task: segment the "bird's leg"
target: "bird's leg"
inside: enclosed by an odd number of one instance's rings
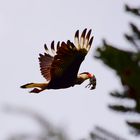
[[[44,89],[34,88],[34,89],[29,92],[32,93],[39,93],[44,90],[46,89]]]

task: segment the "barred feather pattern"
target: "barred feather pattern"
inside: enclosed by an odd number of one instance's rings
[[[54,59],[54,57],[56,54],[56,52],[59,46],[59,42],[58,42],[56,47],[55,48],[54,41],[52,41],[51,45],[51,49],[50,51],[45,43],[44,47],[46,51],[44,54],[43,56],[43,54],[39,54],[39,58],[37,59],[39,59],[40,69],[41,73],[46,80],[50,81],[51,80],[51,76],[50,71],[52,63]]]
[[[87,29],[84,29],[80,37],[79,36],[79,30],[76,31],[74,40],[74,44],[78,50],[83,49],[84,49],[88,52],[91,47],[91,45],[93,41],[93,35],[90,39],[91,32],[91,28],[87,33]]]

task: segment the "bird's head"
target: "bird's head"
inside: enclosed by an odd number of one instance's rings
[[[84,73],[80,73],[79,76],[85,80],[93,77],[93,75],[91,73],[87,72],[82,72]]]
[[[90,88],[91,90],[95,89],[96,85],[96,80],[95,75],[88,72],[82,72],[84,73],[80,73],[79,76],[78,76],[81,81],[81,83],[88,79],[89,79],[89,83],[86,87]]]
[[[89,83],[86,87],[90,88],[91,90],[95,89],[96,85],[96,79],[95,75],[88,72],[82,72],[84,73],[80,73],[79,76],[79,77],[83,79],[84,82],[85,80],[89,79]]]

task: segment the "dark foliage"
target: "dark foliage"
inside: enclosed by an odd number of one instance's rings
[[[113,110],[125,113],[127,112],[131,112],[139,114],[140,112],[140,29],[138,26],[131,22],[130,24],[131,34],[124,34],[125,39],[130,43],[133,49],[133,51],[128,51],[119,49],[115,46],[111,45],[105,40],[103,40],[103,45],[97,49],[97,53],[95,57],[98,59],[102,60],[106,65],[114,70],[115,70],[116,74],[120,77],[121,83],[123,87],[123,92],[115,91],[116,92],[111,92],[111,96],[117,99],[124,100],[132,100],[135,102],[135,106],[134,107],[126,106],[119,104],[113,105],[109,105],[109,108]],[[126,11],[135,15],[139,17],[140,19],[140,8],[133,8],[127,5],[125,5],[125,9]],[[137,122],[127,121],[127,124],[133,128],[134,128],[136,133],[134,134],[140,134],[140,122]]]
[[[125,7],[125,9],[126,11],[131,13],[137,16],[140,16],[140,7],[138,7],[134,8],[126,4]]]

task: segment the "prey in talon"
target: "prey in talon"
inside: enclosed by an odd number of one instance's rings
[[[86,88],[90,88],[90,90],[92,90],[96,88],[96,77],[94,75],[90,78],[89,79],[89,83],[86,87]]]

